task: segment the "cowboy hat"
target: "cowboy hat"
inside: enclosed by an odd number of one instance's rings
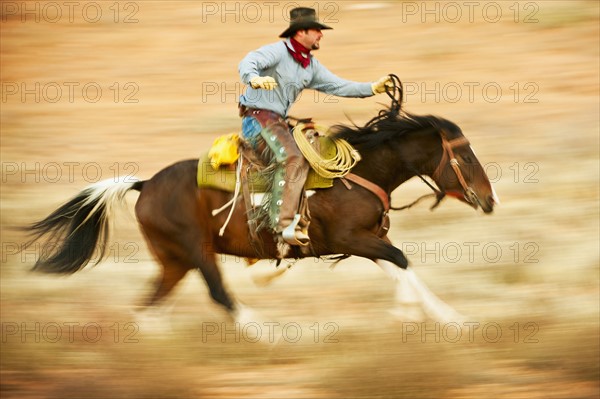
[[[316,17],[316,13],[314,9],[305,7],[300,7],[290,10],[290,26],[278,37],[286,38],[292,36],[295,32],[299,30],[310,29],[334,29],[330,27],[319,22]]]

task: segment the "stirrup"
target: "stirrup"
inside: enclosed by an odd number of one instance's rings
[[[302,215],[296,214],[291,224],[282,231],[282,237],[285,242],[291,245],[301,246],[305,246],[309,244],[310,240],[306,230],[296,230],[298,224]]]

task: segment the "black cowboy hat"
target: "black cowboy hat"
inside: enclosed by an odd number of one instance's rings
[[[305,7],[300,7],[290,10],[290,26],[278,37],[286,38],[292,36],[295,32],[299,30],[310,29],[334,29],[330,27],[319,22],[316,17],[316,13],[314,9]]]

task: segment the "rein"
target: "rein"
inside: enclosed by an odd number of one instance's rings
[[[448,141],[446,133],[443,129],[440,133],[443,151],[441,159],[432,176],[434,180],[439,181],[444,169],[449,162],[455,174],[465,193],[466,199],[470,204],[476,204],[477,197],[474,191],[467,183],[460,168],[460,165],[455,156],[453,149],[462,146],[469,145],[468,139],[463,136]],[[382,188],[366,179],[351,173],[345,176],[345,179],[352,181],[370,191],[378,197],[383,204],[385,217],[390,210],[403,210],[412,207],[423,199],[433,196],[436,196],[436,202],[429,208],[432,210],[437,207],[446,195],[444,191],[437,188],[429,182],[418,172],[414,171],[416,176],[418,176],[428,187],[432,189],[433,193],[424,195],[407,205],[400,207],[394,207],[390,205],[390,196]],[[390,112],[397,114],[401,112],[403,97],[403,87],[399,78],[393,74],[389,74],[390,77],[393,82],[393,87],[386,89],[386,94],[390,97],[391,101]],[[375,123],[381,119],[386,117],[386,113],[383,111],[378,115],[365,124],[368,125]]]
[[[476,196],[472,188],[466,183],[458,162],[454,155],[453,149],[462,146],[469,145],[468,139],[464,136],[451,140],[447,140],[445,131],[441,131],[440,136],[441,134],[443,152],[440,161],[433,174],[433,179],[437,181],[441,176],[444,169],[449,161],[467,197],[467,200],[472,203],[477,200]],[[414,171],[416,176],[418,176],[434,193],[421,196],[416,200],[409,204],[401,207],[391,207],[390,210],[402,210],[410,208],[415,205],[423,199],[428,198],[432,196],[436,196],[436,202],[430,208],[431,210],[435,209],[446,195],[444,191],[438,189],[429,182],[418,172]]]
[[[379,186],[366,179],[352,173],[345,176],[346,179],[355,183],[370,191],[377,196],[383,205],[384,209],[384,216],[391,210],[397,211],[410,208],[424,199],[432,196],[436,196],[436,202],[431,206],[431,210],[435,209],[446,195],[445,192],[437,188],[429,182],[419,173],[415,171],[415,175],[419,177],[428,187],[432,189],[433,193],[424,195],[407,205],[399,207],[391,206],[389,194]],[[466,183],[458,162],[454,154],[453,148],[469,145],[468,139],[463,136],[452,140],[448,140],[444,131],[439,134],[441,134],[443,153],[439,163],[433,175],[434,180],[439,180],[444,169],[448,162],[449,162],[467,196],[467,200],[471,203],[475,203],[477,199],[473,189]]]

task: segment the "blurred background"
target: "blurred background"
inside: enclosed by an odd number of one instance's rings
[[[143,1],[1,2],[1,243],[1,393],[3,398],[149,397],[272,398],[444,398],[596,398],[599,394],[599,294],[599,5],[597,1],[353,2],[243,2]],[[264,335],[272,325],[283,331],[283,338],[267,345],[239,334],[225,313],[210,300],[203,280],[190,273],[169,301],[170,312],[158,317],[153,327],[138,321],[133,313],[159,271],[138,230],[133,213],[136,194],[128,194],[128,208],[119,213],[106,262],[65,279],[29,272],[44,247],[42,243],[20,253],[25,237],[16,228],[42,218],[88,184],[126,174],[145,179],[177,160],[198,157],[217,136],[239,130],[236,102],[243,89],[236,66],[249,51],[275,41],[289,23],[289,9],[299,5],[316,8],[320,20],[335,29],[326,31],[315,56],[333,72],[349,80],[370,81],[395,72],[405,84],[405,108],[414,113],[440,115],[458,124],[470,140],[503,202],[490,217],[448,199],[433,213],[425,204],[392,215],[390,238],[406,253],[419,276],[444,300],[466,316],[467,324],[414,323],[393,316],[394,284],[370,261],[351,257],[331,269],[329,261],[303,260],[270,287],[256,287],[252,278],[275,267],[265,260],[249,268],[239,258],[221,257],[222,269],[230,290],[271,324],[257,323]],[[386,96],[345,100],[306,90],[290,114],[329,123],[364,123],[389,102]],[[394,192],[393,203],[402,206],[428,191],[422,183],[412,180]]]

